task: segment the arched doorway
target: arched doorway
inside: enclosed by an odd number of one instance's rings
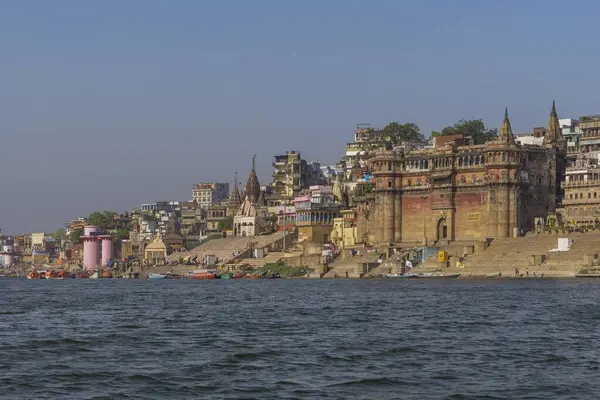
[[[447,239],[448,235],[446,220],[445,218],[441,218],[438,220],[436,232],[437,234],[437,241]]]

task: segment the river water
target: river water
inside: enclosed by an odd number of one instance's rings
[[[70,280],[58,281],[2,279],[0,289],[0,399],[386,399],[600,399],[600,300],[600,280],[504,280],[500,281],[352,280],[183,281],[179,280]]]

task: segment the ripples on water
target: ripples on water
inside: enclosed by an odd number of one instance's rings
[[[600,399],[598,340],[600,281],[552,280],[457,281],[339,280],[198,281],[86,280],[50,281],[0,280],[0,398],[13,399],[466,399]]]

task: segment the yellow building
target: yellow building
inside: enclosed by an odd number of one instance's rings
[[[344,248],[354,246],[362,242],[358,235],[356,220],[356,211],[352,210],[343,210],[341,213],[342,217],[334,218],[333,223],[333,228],[330,235],[331,241],[339,248]]]

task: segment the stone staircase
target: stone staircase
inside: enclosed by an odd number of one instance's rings
[[[246,251],[251,243],[254,248],[262,248],[270,246],[277,241],[283,238],[284,232],[279,232],[268,235],[248,237],[230,237],[218,239],[214,239],[203,244],[189,251],[171,254],[168,258],[170,260],[177,259],[180,257],[185,257],[189,255],[196,256],[200,259],[206,255],[214,255],[220,260],[219,263],[223,263],[236,258],[235,254]],[[292,236],[289,232],[287,236],[292,244]]]
[[[453,242],[447,245],[439,245],[439,251],[445,251],[453,264],[458,260],[464,256],[465,247],[472,247],[476,246],[476,241],[460,241],[458,242]],[[423,262],[413,268],[412,272],[417,273],[421,272],[426,273],[443,272],[441,273],[448,274],[449,269],[444,267],[444,263],[440,263],[437,258],[437,254],[429,257]],[[462,273],[460,272],[451,272],[454,273]]]
[[[247,258],[237,259],[234,263],[229,265],[240,265],[238,266],[247,265],[253,269],[257,269],[262,267],[267,264],[275,263],[283,259],[286,253],[280,252],[269,252],[265,257],[261,258]]]
[[[519,268],[519,274],[525,276],[531,276],[560,277],[573,276],[585,267],[584,256],[600,252],[600,234],[594,233],[582,234],[576,233],[567,235],[530,235],[518,238],[500,238],[494,239],[486,250],[466,257],[464,263],[464,268],[457,268],[455,264],[443,269],[444,274],[460,273],[465,277],[485,276],[489,277],[500,275],[506,277],[515,276],[515,268]],[[569,237],[572,241],[571,249],[566,252],[552,252],[551,250],[558,247],[558,237]],[[536,254],[545,256],[545,261],[538,265],[534,265],[533,258]]]
[[[361,266],[364,262],[371,263],[376,262],[380,252],[374,252],[370,253],[366,252],[361,248],[361,254],[353,256],[354,257],[348,255],[348,249],[343,250],[347,253],[339,255],[328,267],[328,271],[322,277],[325,278],[346,277],[346,272],[348,273],[348,277],[359,278],[364,274],[357,273],[357,267]]]

